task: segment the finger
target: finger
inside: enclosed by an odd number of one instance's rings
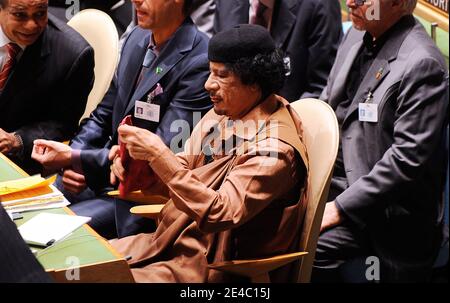
[[[37,139],[33,141],[33,144],[38,146],[45,147],[50,147],[51,145],[51,141],[42,139]]]
[[[127,143],[127,148],[131,157],[134,159],[139,160],[144,160],[148,159],[149,154],[147,150],[145,148],[138,146],[128,145]]]
[[[116,185],[117,181],[117,179],[113,171],[111,169],[110,176],[110,182],[112,185]]]
[[[124,182],[124,176],[125,170],[124,172],[123,166],[121,170],[118,166],[118,165],[115,164],[111,166],[111,170],[114,175],[122,182]]]
[[[118,139],[120,143],[122,143],[126,144],[130,141],[130,137],[132,137],[132,135],[127,133],[119,133],[119,139]]]
[[[120,175],[124,175],[125,173],[125,169],[122,163],[122,159],[119,157],[117,157],[114,161],[114,167],[116,168]]]
[[[73,192],[80,192],[86,188],[86,185],[83,183],[78,182],[69,178],[63,177],[62,180],[64,188],[66,188]]]
[[[116,145],[112,147],[109,153],[108,158],[108,159],[112,161],[117,155],[118,157],[119,151],[120,149],[118,145]]]
[[[121,134],[127,135],[128,134],[133,134],[138,128],[134,126],[126,125],[121,125],[120,127],[119,125],[118,132]]]
[[[0,145],[0,151],[1,153],[5,153],[9,152],[10,148],[10,145],[6,142],[1,142]]]
[[[64,177],[71,179],[79,183],[85,183],[85,176],[81,174],[77,173],[74,171],[70,169],[64,171]]]
[[[33,145],[32,154],[32,158],[33,156],[34,155],[41,155],[42,153],[43,148],[39,145]]]
[[[32,151],[31,158],[39,162],[40,162],[39,160],[42,156],[42,154],[40,148],[38,146],[34,145]]]

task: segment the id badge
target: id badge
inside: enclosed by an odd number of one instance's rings
[[[157,122],[158,123],[160,119],[160,105],[154,104],[149,103],[141,101],[136,101],[135,104],[135,110],[134,114],[135,118],[137,118],[153,122]]]
[[[370,103],[359,103],[359,121],[364,122],[378,122],[378,104]]]

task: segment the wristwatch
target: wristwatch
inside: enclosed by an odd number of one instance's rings
[[[14,136],[17,144],[17,148],[15,148],[14,153],[18,155],[20,155],[22,153],[23,149],[23,141],[20,135],[16,133],[14,133]]]

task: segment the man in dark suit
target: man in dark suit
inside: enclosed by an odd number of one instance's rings
[[[326,206],[316,256],[314,276],[318,281],[330,278],[336,282],[340,265],[353,258],[376,256],[368,260],[368,279],[379,279],[386,282],[424,281],[430,278],[431,269],[440,245],[443,207],[442,192],[446,169],[444,141],[445,128],[448,123],[448,70],[442,55],[419,22],[412,15],[417,0],[398,0],[370,1],[378,6],[380,19],[374,19],[370,12],[374,10],[369,3],[356,4],[355,0],[348,0],[353,26],[346,36],[340,48],[326,88],[321,97],[334,108],[341,130],[341,141],[330,189],[329,202]]]
[[[0,283],[45,283],[52,282],[51,278],[44,270],[40,264],[33,255],[28,245],[24,242],[15,225],[11,220],[6,212],[0,202],[0,261]]]
[[[285,52],[286,62],[290,67],[291,71],[279,94],[291,102],[303,98],[312,97],[317,98],[325,86],[329,72],[333,64],[342,34],[340,6],[338,1],[328,0],[216,0],[216,12],[214,28],[216,33],[232,27],[237,24],[248,23],[259,24],[269,29],[278,47]]]
[[[30,173],[40,172],[40,166],[30,158],[34,139],[41,138],[64,141],[72,138],[77,129],[79,120],[84,111],[88,95],[93,85],[94,71],[94,57],[93,50],[85,40],[75,31],[51,16],[47,17],[47,0],[28,1],[24,0],[0,0],[0,7],[0,152],[7,154],[14,161]]]
[[[133,0],[136,6],[139,25],[130,34],[124,44],[117,72],[109,91],[73,140],[70,147],[54,142],[43,141],[37,142],[34,157],[48,168],[66,168],[62,181],[65,190],[78,195],[68,199],[76,203],[71,208],[78,214],[92,216],[91,226],[106,237],[121,237],[143,231],[148,231],[152,225],[146,220],[129,214],[129,209],[134,204],[119,200],[114,203],[114,199],[100,196],[112,189],[109,181],[110,163],[107,156],[112,146],[118,144],[117,128],[124,117],[128,115],[137,116],[136,106],[137,102],[150,103],[160,111],[147,120],[134,117],[139,126],[157,134],[165,144],[173,149],[181,150],[183,143],[179,140],[183,135],[187,138],[193,126],[212,106],[209,95],[203,87],[209,74],[207,54],[208,38],[196,28],[189,16],[192,6],[192,0],[157,0],[153,1]],[[43,147],[47,148],[44,152],[38,150]]]

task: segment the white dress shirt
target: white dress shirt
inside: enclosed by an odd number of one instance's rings
[[[0,27],[0,72],[3,68],[8,59],[8,57],[7,44],[8,44],[12,42],[5,34],[1,26]],[[22,51],[19,52],[16,58],[16,61],[20,60],[21,57],[25,48],[24,46],[20,45],[19,46],[21,47]]]

